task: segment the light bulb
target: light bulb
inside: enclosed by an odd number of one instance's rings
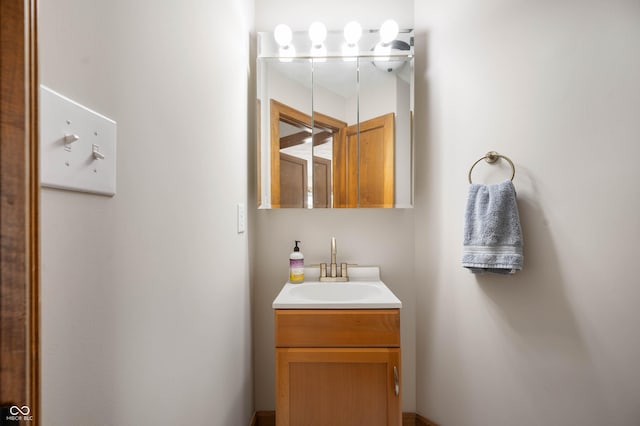
[[[382,43],[387,44],[391,43],[398,35],[399,29],[397,22],[390,19],[385,21],[382,25],[380,29],[380,39]]]
[[[274,38],[277,43],[280,47],[284,47],[289,45],[292,40],[292,31],[290,27],[285,24],[280,24],[275,27],[274,32]]]
[[[327,35],[327,31],[326,27],[323,23],[319,22],[315,22],[310,25],[308,33],[311,40],[314,45],[321,45],[325,40]]]
[[[345,25],[344,31],[344,35],[346,42],[350,45],[355,45],[360,39],[362,35],[362,27],[357,21],[352,21]]]

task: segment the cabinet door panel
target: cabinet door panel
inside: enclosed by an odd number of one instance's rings
[[[394,366],[399,373],[400,352],[398,348],[334,349],[277,349],[277,397],[276,418],[278,426],[296,425],[315,426],[393,426],[401,424],[400,397],[395,394],[395,381]]]

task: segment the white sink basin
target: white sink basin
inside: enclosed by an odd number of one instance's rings
[[[347,302],[375,298],[380,296],[382,292],[381,286],[374,283],[330,283],[315,282],[304,285],[293,286],[289,291],[290,297],[313,301],[343,301]]]
[[[286,283],[272,304],[274,309],[382,309],[401,308],[401,302],[379,278],[378,267],[366,267],[372,270],[370,274],[364,274],[360,271],[349,270],[353,280],[346,282],[320,282],[316,280],[297,284]],[[308,274],[306,270],[311,268],[305,268],[305,276],[311,275],[315,278],[314,273]]]

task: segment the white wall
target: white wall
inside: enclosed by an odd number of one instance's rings
[[[255,211],[255,231],[252,235],[255,253],[252,261],[255,373],[255,410],[273,410],[275,406],[273,311],[270,305],[288,277],[288,258],[295,240],[301,240],[306,264],[317,263],[329,259],[331,237],[336,236],[338,245],[338,260],[381,267],[382,278],[403,302],[401,318],[403,377],[403,411],[415,411],[415,313],[413,277],[413,211],[409,209],[387,210],[383,209],[359,210],[343,209],[328,211],[322,209],[310,210],[275,209]],[[363,0],[347,2],[333,1],[323,2],[320,8],[316,2],[293,0],[255,0],[255,25],[257,31],[271,31],[279,23],[289,23],[294,30],[305,30],[315,19],[322,20],[330,29],[341,28],[349,21],[357,18],[365,28],[377,27],[386,19],[393,16],[402,27],[411,27],[413,23],[413,1],[390,2]]]
[[[521,0],[416,1],[417,53],[416,91],[417,157],[415,225],[417,294],[417,411],[443,425],[608,425],[631,426],[640,423],[640,334],[637,326],[640,322],[637,242],[640,237],[640,192],[638,188],[640,148],[640,2],[635,0],[534,2]],[[462,221],[467,187],[466,175],[471,164],[491,149],[509,156],[517,167],[515,180],[524,235],[525,270],[513,276],[474,276],[461,268]],[[494,181],[509,175],[505,167],[479,164],[473,175],[479,181]]]
[[[113,198],[47,189],[42,189],[42,425],[248,425],[253,408],[248,234],[236,234],[236,203],[247,203],[247,140],[252,121],[248,121],[250,48],[249,37],[253,20],[252,1],[212,2],[193,0],[185,2],[53,0],[39,3],[41,83],[118,121],[117,195]]]
[[[346,2],[341,0],[325,0],[320,4],[307,0],[298,1],[292,0],[255,0],[255,17],[256,31],[273,31],[276,24],[285,23],[291,26],[292,30],[299,30],[306,31],[311,23],[318,20],[326,24],[327,28],[341,30],[348,21],[357,20],[365,28],[378,28],[387,18],[394,18],[399,24],[400,28],[409,28],[413,26],[414,20],[414,0],[400,0],[392,2],[378,0],[367,2],[363,0],[351,1]]]

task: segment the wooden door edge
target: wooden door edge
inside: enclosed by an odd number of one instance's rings
[[[29,0],[25,2],[29,8],[28,36],[29,50],[28,86],[29,94],[29,115],[28,119],[29,133],[29,222],[29,291],[29,364],[30,368],[29,381],[29,400],[32,401],[34,413],[38,413],[34,418],[34,426],[38,426],[42,423],[41,400],[40,317],[40,184],[39,162],[40,160],[39,143],[39,82],[37,14],[37,0]]]
[[[28,405],[30,418],[29,423],[37,426],[41,423],[40,400],[40,301],[39,296],[40,278],[39,209],[38,95],[37,28],[37,0],[27,0],[19,2],[2,2],[2,47],[11,46],[0,51],[2,68],[2,105],[1,112],[2,132],[14,132],[9,139],[1,141],[10,156],[1,155],[0,178],[2,189],[12,196],[0,209],[3,217],[1,230],[3,237],[24,242],[18,247],[10,245],[0,261],[0,267],[19,262],[19,272],[3,277],[1,284],[3,291],[7,290],[7,298],[3,302],[4,307],[11,305],[19,311],[17,316],[14,311],[11,318],[20,318],[10,327],[18,327],[24,333],[18,341],[12,341],[10,346],[2,339],[2,354],[0,360],[3,370],[13,371],[20,386],[19,393],[2,393],[3,403],[20,404],[20,408]],[[6,361],[15,359],[9,355],[11,351],[23,353],[17,374]],[[4,215],[23,218],[17,222],[4,221]],[[4,322],[6,311],[2,310],[0,314]],[[8,94],[9,86],[13,92]]]

